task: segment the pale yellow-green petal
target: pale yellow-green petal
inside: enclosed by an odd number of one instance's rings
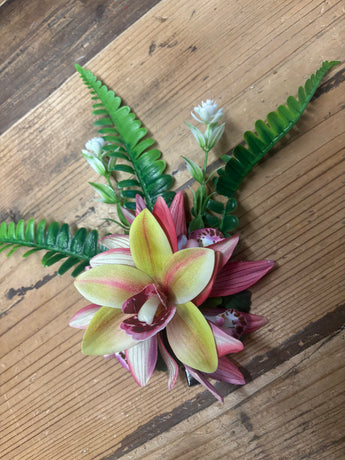
[[[162,285],[167,289],[170,294],[172,301],[179,304],[190,301],[199,295],[207,285],[210,280],[213,273],[215,260],[215,254],[213,250],[202,248],[190,248],[181,250],[171,255],[168,259],[164,268],[162,276]]]
[[[78,290],[85,298],[93,303],[104,306],[116,308],[121,308],[125,300],[142,290],[147,285],[152,283],[152,279],[141,271],[134,267],[124,265],[110,264],[98,266],[86,271],[79,275],[75,281],[75,285]]]
[[[139,343],[119,327],[124,319],[128,317],[128,315],[123,314],[122,310],[116,308],[102,307],[93,317],[86,331],[85,332],[82,344],[82,352],[87,355],[102,355],[111,354],[123,351]]]
[[[156,280],[160,280],[161,274],[165,263],[167,259],[172,253],[171,247],[167,237],[155,217],[145,208],[134,220],[130,228],[130,234],[129,234],[131,254],[137,268],[143,271]]]
[[[218,360],[215,342],[211,328],[202,314],[196,306],[191,302],[180,305],[177,305],[176,313],[167,326],[167,335],[169,343],[176,356],[180,361],[188,366],[203,372],[210,373],[214,372],[217,368],[218,364]]]

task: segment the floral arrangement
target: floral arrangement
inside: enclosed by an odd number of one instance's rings
[[[184,368],[190,385],[192,381],[202,383],[221,403],[224,399],[208,379],[239,385],[244,384],[244,377],[228,355],[243,350],[242,337],[268,323],[264,317],[250,313],[251,297],[248,289],[274,267],[272,261],[232,261],[231,257],[240,237],[234,233],[238,223],[235,194],[244,178],[265,155],[296,123],[307,106],[326,72],[339,62],[326,62],[298,90],[298,98],[290,96],[277,110],[268,114],[267,121],[257,120],[254,131],[244,133],[244,142],[236,146],[231,153],[221,157],[223,164],[212,172],[208,172],[208,154],[224,133],[223,112],[211,99],[201,103],[191,114],[202,129],[186,123],[205,155],[201,166],[187,158],[183,158],[196,186],[192,191],[192,207],[186,206],[184,194],[172,192],[173,178],[165,173],[166,165],[159,150],[152,148],[154,142],[130,109],[89,71],[77,65],[77,70],[90,90],[93,102],[93,113],[97,118],[98,136],[87,142],[81,154],[104,181],[90,184],[100,196],[99,200],[116,208],[118,218],[115,222],[123,229],[123,234],[112,234],[99,238],[96,230],[79,229],[72,236],[68,224],[49,223],[43,220],[36,225],[34,220],[4,223],[0,225],[0,251],[9,249],[8,256],[22,246],[29,248],[24,257],[41,250],[46,251],[41,261],[45,267],[62,261],[57,272],[61,275],[71,269],[76,288],[89,303],[72,317],[70,326],[85,330],[81,351],[87,355],[114,356],[131,374],[140,386],[146,386],[155,368],[168,372],[168,389],[173,389],[180,368]]]

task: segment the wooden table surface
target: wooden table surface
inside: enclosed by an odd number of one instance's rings
[[[55,267],[42,268],[38,253],[23,261],[19,252],[8,259],[1,253],[0,278],[0,322],[1,416],[0,457],[4,459],[261,459],[345,459],[344,282],[344,242],[345,66],[343,62],[329,72],[299,123],[275,151],[252,172],[238,194],[241,241],[237,257],[248,260],[267,258],[276,261],[275,269],[254,287],[252,311],[270,318],[268,325],[245,340],[245,350],[236,356],[248,383],[244,386],[218,385],[226,398],[223,407],[200,385],[189,389],[182,374],[172,392],[167,391],[166,374],[155,374],[147,387],[140,389],[118,363],[80,354],[81,332],[68,327],[69,318],[86,303],[75,289],[68,274],[58,278]],[[87,66],[128,103],[155,138],[176,180],[174,188],[183,187],[189,179],[181,154],[200,161],[200,154],[183,121],[191,121],[190,110],[204,98],[215,98],[225,110],[226,134],[211,158],[211,164],[241,141],[243,132],[292,95],[325,60],[344,60],[345,26],[345,6],[343,0],[253,1],[220,0],[206,1],[178,0],[53,0],[9,0],[0,6],[1,42],[1,220],[40,218],[100,229],[103,234],[117,229],[102,218],[115,216],[110,206],[95,202],[96,194],[87,182],[98,178],[79,153],[85,142],[95,134],[89,94],[74,69],[74,62]]]

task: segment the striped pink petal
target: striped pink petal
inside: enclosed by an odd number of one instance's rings
[[[135,217],[134,213],[124,207],[121,206],[121,210],[124,216],[130,225],[132,223]]]
[[[152,213],[163,229],[168,239],[171,246],[173,252],[177,252],[178,248],[176,230],[174,222],[170,211],[164,199],[160,196],[159,196],[154,206]]]
[[[185,213],[184,204],[184,199],[183,192],[179,191],[175,196],[170,206],[170,211],[175,225],[176,231],[177,236],[183,235],[187,235],[187,230]]]
[[[140,214],[140,212],[147,208],[146,204],[144,200],[141,196],[142,195],[137,194],[136,197],[136,215]]]
[[[108,235],[100,239],[99,242],[100,244],[109,249],[122,248],[129,248],[129,237],[128,235],[118,234],[114,234],[112,235]]]
[[[86,329],[88,326],[90,322],[93,317],[101,307],[101,306],[95,304],[91,304],[79,310],[71,319],[69,323],[69,326],[75,328],[82,329]]]
[[[118,248],[114,249],[111,249],[107,251],[100,253],[95,256],[90,260],[90,264],[92,268],[101,265],[108,264],[112,264],[129,265],[135,267],[135,265],[130,252],[130,248]]]
[[[235,364],[232,363],[228,358],[223,357],[218,360],[218,366],[217,370],[213,373],[209,374],[204,374],[208,377],[220,381],[226,382],[237,385],[241,385],[245,384],[244,377]]]
[[[154,337],[139,343],[133,347],[125,351],[126,359],[131,373],[135,380],[140,387],[145,386],[148,382],[155,368],[157,360],[157,338],[155,335]]]
[[[209,297],[220,297],[235,294],[248,288],[254,284],[265,275],[268,271],[272,269],[274,262],[269,260],[261,260],[263,261],[237,262],[228,262],[217,275],[211,292]]]
[[[212,331],[216,344],[217,353],[218,357],[221,357],[231,353],[235,353],[243,350],[244,347],[242,342],[230,335],[224,330],[214,324],[210,321],[208,321]]]
[[[160,353],[167,367],[168,371],[168,389],[171,390],[174,386],[175,385],[178,374],[178,366],[176,362],[167,350],[165,346],[161,337],[161,333],[157,335],[158,341],[158,345]]]
[[[224,399],[221,395],[215,388],[204,376],[202,372],[199,372],[191,367],[185,366],[186,370],[190,373],[192,377],[205,387],[208,391],[210,391],[217,400],[223,404],[224,404]]]

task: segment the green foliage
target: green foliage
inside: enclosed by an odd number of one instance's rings
[[[53,222],[47,226],[45,220],[41,220],[36,227],[34,219],[31,219],[25,224],[24,220],[20,220],[17,224],[2,222],[0,226],[0,252],[9,249],[8,257],[21,247],[31,248],[22,257],[27,257],[31,254],[38,251],[43,250],[47,251],[42,260],[43,266],[50,266],[62,260],[63,261],[58,270],[59,275],[63,274],[73,267],[75,267],[72,273],[73,278],[81,273],[89,263],[90,259],[99,252],[98,243],[98,233],[94,230],[89,232],[84,228],[80,228],[72,237],[67,223],[60,226],[57,222]]]
[[[117,183],[121,198],[125,207],[131,209],[135,207],[134,201],[136,194],[141,194],[145,199],[147,206],[151,211],[158,196],[162,195],[165,200],[170,203],[175,193],[167,190],[172,186],[173,178],[163,173],[166,168],[166,163],[161,158],[161,151],[149,148],[155,143],[153,139],[146,137],[147,131],[131,111],[129,107],[121,104],[121,99],[100,82],[91,71],[87,70],[76,64],[76,68],[86,85],[90,89],[92,98],[95,102],[93,114],[102,117],[94,123],[100,128],[98,132],[102,135],[107,144],[104,148],[108,157],[115,160],[111,171],[121,171],[129,174],[130,178]]]
[[[256,135],[253,131],[247,131],[244,135],[244,139],[247,146],[240,144],[235,147],[231,156],[223,157],[226,161],[225,167],[218,170],[219,177],[215,181],[216,189],[217,193],[229,197],[233,197],[245,177],[251,170],[266,154],[272,147],[286,135],[299,119],[310,101],[325,74],[334,66],[340,63],[337,61],[324,61],[320,69],[307,80],[304,87],[299,87],[298,92],[298,99],[291,96],[287,99],[286,105],[280,105],[275,112],[268,113],[267,122],[258,119],[255,124]]]

